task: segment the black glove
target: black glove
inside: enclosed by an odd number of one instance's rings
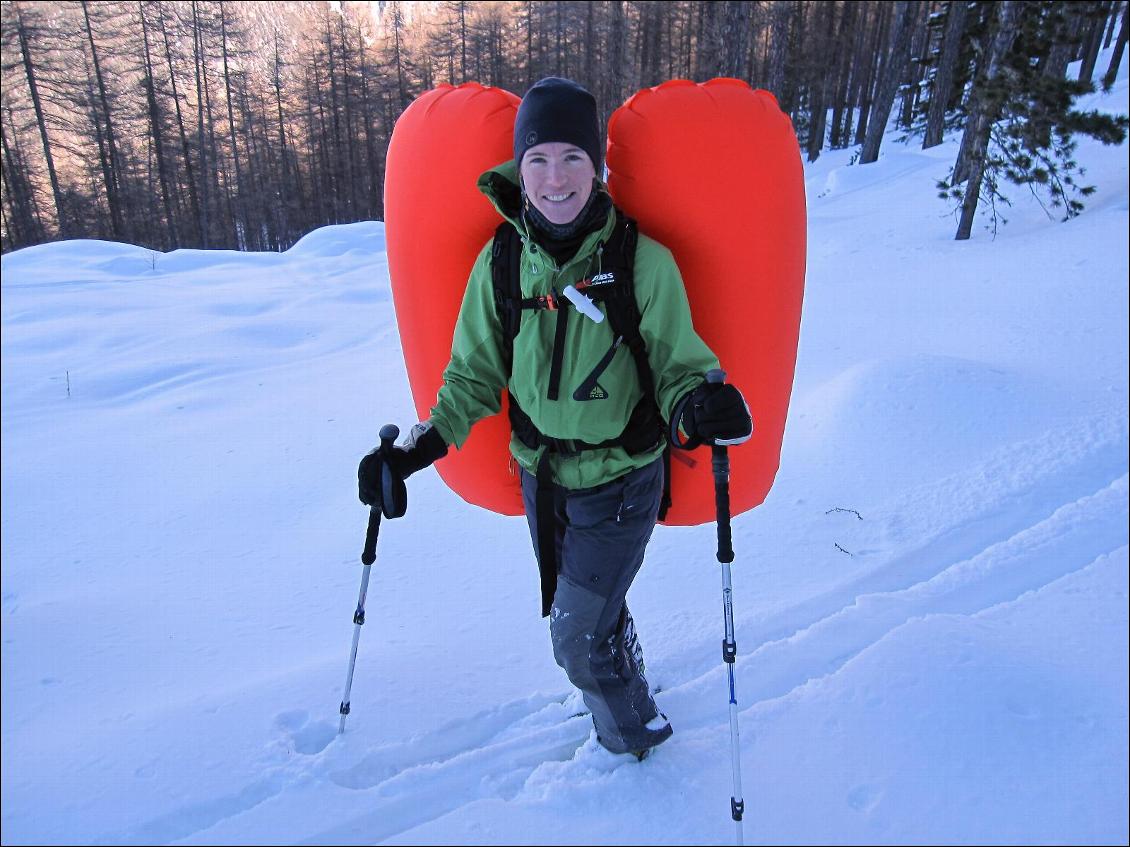
[[[686,395],[679,405],[674,420],[680,423],[683,431],[690,439],[685,448],[690,449],[704,442],[732,445],[742,443],[751,437],[753,426],[748,406],[739,390],[731,384],[705,382]]]
[[[390,450],[387,459],[387,465],[395,483],[401,483],[410,475],[430,465],[447,454],[448,448],[439,432],[429,423],[425,422],[414,425],[406,441]],[[362,458],[358,468],[359,499],[367,506],[380,506],[382,502],[382,467],[385,463],[385,457],[381,455],[379,448],[375,448]]]

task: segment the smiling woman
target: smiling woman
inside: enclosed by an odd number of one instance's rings
[[[540,81],[526,93],[516,118],[514,133],[514,159],[519,168],[520,184],[525,197],[525,212],[536,210],[533,223],[552,236],[573,236],[593,195],[593,182],[602,159],[602,145],[597,124],[595,100],[587,90],[569,80],[551,77]],[[565,231],[555,229],[574,222],[578,224]]]
[[[670,251],[646,235],[615,204],[605,185],[597,179],[605,151],[594,97],[576,82],[551,76],[536,83],[521,101],[513,122],[513,159],[493,165],[476,182],[501,218],[492,240],[478,244],[435,405],[402,446],[362,458],[358,492],[363,503],[379,507],[385,474],[402,479],[464,447],[474,426],[496,414],[505,393],[511,431],[506,433],[541,577],[542,615],[547,615],[555,660],[582,694],[594,720],[592,746],[641,758],[673,734],[644,677],[642,651],[625,598],[642,565],[644,553],[664,503],[664,454],[670,423],[691,438],[747,440],[752,426],[747,406],[735,386],[703,379],[720,364],[695,330],[681,276]],[[390,147],[389,186],[405,169],[397,158],[402,150],[417,152],[420,138],[447,137],[435,127]],[[509,114],[508,107],[475,90],[488,114]],[[402,188],[392,196],[425,196]],[[425,287],[435,288],[430,262]],[[432,114],[431,101],[419,113]]]
[[[521,162],[520,173],[522,187],[529,202],[553,224],[562,225],[570,223],[579,217],[593,195],[593,181],[595,177],[595,166],[586,153],[576,146],[557,142],[547,142],[529,148]]]

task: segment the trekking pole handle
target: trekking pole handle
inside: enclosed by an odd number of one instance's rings
[[[720,563],[731,563],[734,559],[730,521],[730,507],[729,488],[730,466],[727,447],[716,443],[712,447],[712,467],[715,484],[716,516],[718,541],[717,558]],[[725,382],[726,373],[720,369],[713,369],[706,373],[706,382],[712,384],[721,384]]]
[[[370,511],[366,533],[365,542],[361,559],[363,565],[369,566],[375,561],[377,540],[382,513],[382,504],[377,504],[370,507]],[[387,456],[400,432],[398,427],[394,424],[385,424],[379,432],[380,444],[379,450],[382,456]]]
[[[388,451],[392,449],[395,440],[399,437],[400,431],[396,424],[389,424],[383,425],[379,433],[380,442],[380,451],[383,455],[387,455]]]

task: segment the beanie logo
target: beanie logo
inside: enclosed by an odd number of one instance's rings
[[[538,134],[536,130],[531,130],[526,135],[524,141],[527,148],[534,146],[538,143]]]

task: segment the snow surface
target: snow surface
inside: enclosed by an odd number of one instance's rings
[[[408,516],[383,527],[370,587],[346,734],[337,736],[366,513],[355,497],[355,465],[384,422],[414,422],[390,295],[382,223],[368,222],[316,230],[283,255],[181,250],[166,255],[115,242],[75,241],[31,247],[2,258],[3,843],[483,843],[700,844],[732,842],[730,747],[714,527],[658,528],[630,599],[652,678],[676,734],[641,765],[602,752],[552,656],[525,522],[466,506],[430,469],[411,479]],[[734,586],[747,843],[1126,843],[1128,839],[1128,150],[1082,142],[1079,153],[1098,189],[1080,218],[1061,224],[1016,189],[1009,223],[994,240],[979,225],[971,242],[954,242],[955,220],[932,190],[956,154],[956,139],[927,152],[889,140],[879,163],[849,167],[850,151],[829,152],[805,169],[810,212],[809,270],[796,385],[779,478],[764,506],[734,519]],[[1127,112],[1126,66],[1113,92],[1091,103]]]

